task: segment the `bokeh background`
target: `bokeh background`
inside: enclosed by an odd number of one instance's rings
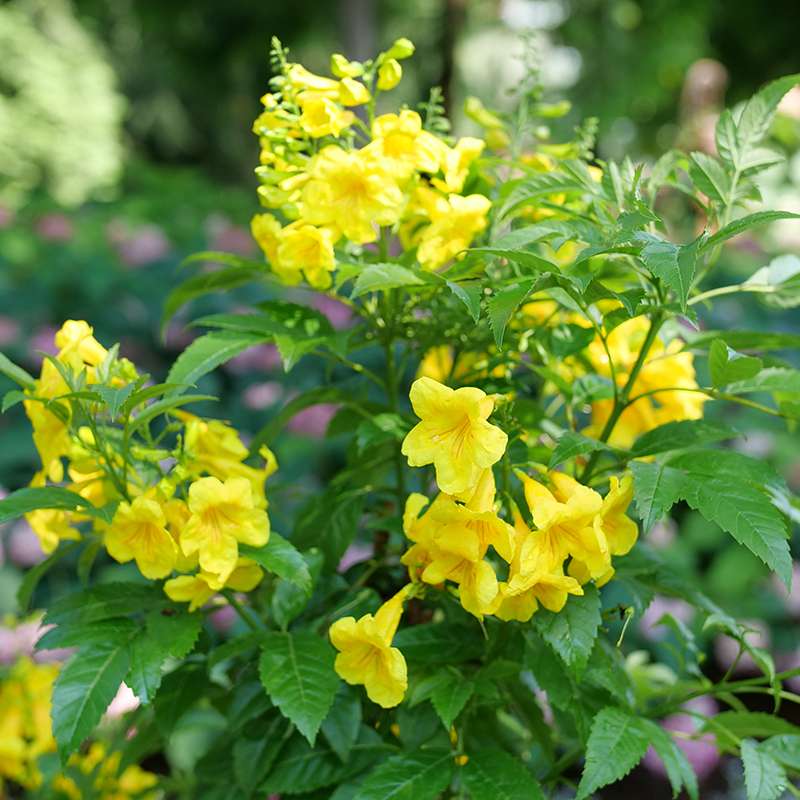
[[[538,64],[549,95],[570,99],[574,108],[551,132],[555,140],[589,117],[597,118],[597,156],[646,160],[672,147],[713,149],[713,125],[720,108],[740,102],[767,80],[800,70],[798,0],[774,0],[768,6],[748,0],[366,0],[296,0],[290,3],[247,0],[0,0],[0,351],[35,372],[57,326],[66,318],[86,318],[104,343],[121,341],[123,353],[159,378],[194,334],[181,317],[160,337],[162,301],[181,277],[180,262],[193,251],[220,250],[258,258],[247,225],[257,208],[253,170],[259,150],[250,129],[269,79],[268,42],[274,34],[290,47],[293,59],[324,73],[332,50],[365,59],[403,35],[418,46],[396,98],[411,105],[426,99],[430,86],[441,85],[456,132],[470,131],[461,109],[468,94],[501,109],[530,62]],[[753,623],[759,643],[771,649],[780,667],[800,664],[800,585],[788,597],[744,548],[729,547],[720,531],[687,511],[676,527],[660,526],[651,540],[716,598]],[[210,412],[255,431],[299,391],[319,383],[324,372],[311,358],[286,375],[271,345],[248,351],[205,380],[221,402]],[[274,506],[279,526],[288,525],[291,509],[320,490],[339,463],[341,442],[321,438],[338,409],[321,404],[296,415],[278,446],[284,502]],[[788,162],[766,174],[761,190],[771,207],[800,211],[800,90],[793,91],[782,105],[772,136]],[[719,282],[742,279],[770,260],[767,253],[800,252],[800,225],[787,222],[725,250]],[[43,558],[31,531],[21,522],[0,530],[0,618],[13,613],[21,571]],[[0,418],[0,485],[11,490],[27,483],[36,465],[28,424],[18,406]],[[752,455],[775,461],[795,489],[800,489],[800,440],[779,421],[759,431],[740,442]],[[752,298],[721,302],[707,324],[800,332],[798,313],[770,314]],[[630,636],[655,658],[670,664],[668,630],[654,625],[665,610],[691,625],[690,609],[660,598]],[[707,779],[704,798],[736,797],[738,774],[701,742],[694,745],[695,766]],[[735,655],[730,641],[707,641],[710,673],[723,673]],[[337,326],[349,323],[345,307],[296,292],[293,299],[318,304]],[[617,796],[633,796],[643,785],[657,799],[652,773],[639,769]],[[236,294],[195,305],[191,314],[237,305]],[[0,629],[0,660],[25,643]],[[70,571],[52,573],[44,591],[59,592]],[[747,429],[747,413],[736,418]]]

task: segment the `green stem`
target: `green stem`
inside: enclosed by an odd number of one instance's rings
[[[236,611],[240,617],[251,630],[255,632],[261,631],[263,627],[260,620],[240,603],[231,590],[225,589],[221,592],[228,602]]]
[[[687,305],[690,306],[700,303],[713,297],[742,292],[761,293],[773,293],[777,290],[775,286],[758,284],[736,284],[712,289],[697,295],[688,301]]]

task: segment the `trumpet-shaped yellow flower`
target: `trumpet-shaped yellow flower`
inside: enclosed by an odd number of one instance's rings
[[[537,547],[546,563],[553,567],[560,565],[568,555],[585,564],[591,577],[600,577],[610,568],[610,554],[608,544],[601,528],[594,524],[595,517],[600,513],[603,502],[599,494],[563,473],[553,472],[549,474],[553,491],[526,475],[519,473],[524,486],[525,497],[536,526]]]
[[[334,97],[338,96],[339,89],[339,85],[338,81],[312,73],[300,64],[292,64],[289,68],[286,76],[289,88],[295,92],[311,91],[330,95]]]
[[[417,257],[421,265],[427,269],[432,270],[439,268],[470,246],[475,236],[486,228],[487,222],[486,216],[492,204],[486,196],[475,194],[464,197],[453,194],[439,207],[433,212],[431,224],[420,233]]]
[[[399,62],[395,58],[390,58],[383,61],[378,70],[377,88],[381,91],[388,91],[396,87],[400,82],[402,78],[402,68]]]
[[[330,65],[330,69],[333,74],[340,79],[349,78],[355,78],[361,76],[364,71],[363,64],[357,61],[349,61],[343,54],[335,53],[331,55]]]
[[[308,223],[318,226],[335,228],[351,241],[361,244],[375,241],[377,237],[376,226],[390,226],[398,221],[403,211],[403,195],[385,160],[374,157],[363,151],[346,151],[334,144],[322,149],[313,159],[308,170],[309,180],[304,184],[300,206],[301,215]]]
[[[353,106],[362,105],[369,102],[371,96],[369,91],[365,85],[359,81],[355,80],[350,76],[344,76],[339,83],[339,101],[346,106]]]
[[[278,255],[278,249],[281,242],[282,225],[272,214],[264,213],[254,215],[251,221],[251,233],[264,254],[273,272],[287,285],[295,285],[301,281],[303,275],[299,269],[287,267],[280,262]]]
[[[66,511],[54,509],[38,509],[26,515],[26,519],[39,540],[42,551],[46,554],[50,554],[57,548],[61,541],[81,539],[80,533],[71,523],[70,514]]]
[[[42,463],[43,468],[48,478],[55,482],[63,481],[64,473],[62,458],[69,453],[71,445],[68,427],[64,421],[54,413],[46,408],[43,403],[35,400],[23,400],[23,406],[33,428],[33,441]],[[39,394],[37,380],[37,387],[33,392]]]
[[[118,507],[111,524],[105,531],[105,545],[110,555],[122,564],[134,559],[142,575],[150,579],[160,579],[166,577],[175,568],[177,549],[175,542],[166,529],[166,519],[160,503],[148,497],[142,496],[136,498],[130,503],[122,502]]]
[[[460,193],[463,187],[471,165],[481,154],[485,146],[485,141],[471,137],[466,137],[459,140],[453,149],[449,148],[445,150],[442,166],[443,179],[433,178],[431,183],[445,193]]]
[[[602,531],[612,555],[625,555],[633,548],[638,536],[638,525],[625,514],[633,498],[634,489],[633,482],[633,477],[631,473],[625,473],[620,481],[616,476],[611,476],[609,491],[604,499],[600,512],[594,522]]]
[[[254,502],[251,485],[247,479],[235,477],[223,482],[213,477],[204,477],[193,482],[189,489],[188,503],[191,515],[180,535],[181,548],[186,556],[198,553],[200,567],[205,572],[215,574],[221,583],[225,583],[235,568],[238,560],[238,542],[262,548],[268,542],[270,529],[267,513]]]
[[[227,588],[240,592],[250,592],[262,581],[264,571],[251,559],[239,558],[235,568],[224,582],[220,582],[216,574],[201,571],[195,575],[182,575],[164,582],[164,591],[170,599],[176,602],[188,602],[190,613],[201,607],[217,592],[223,588]]]
[[[309,284],[315,288],[324,289],[332,284],[331,274],[335,268],[334,243],[338,237],[332,229],[310,225],[300,219],[283,228],[278,247],[277,256],[282,269],[287,270],[291,273],[302,270]]]
[[[352,125],[355,119],[355,115],[340,106],[333,100],[324,94],[312,91],[304,91],[298,97],[298,102],[302,110],[299,122],[301,128],[312,138],[319,138],[331,135],[336,137],[340,136],[341,132]]]
[[[341,618],[332,624],[329,631],[331,642],[339,652],[335,662],[335,668],[340,677],[352,685],[364,685],[368,696],[375,703],[385,708],[394,707],[401,702],[407,688],[407,669],[405,659],[400,651],[391,645],[402,615],[403,603],[410,589],[410,585],[401,590],[381,606],[375,615],[367,614],[357,620],[352,617]]]
[[[490,467],[502,457],[507,443],[507,434],[487,421],[494,408],[494,400],[476,387],[465,387],[454,390],[430,378],[424,377],[416,380],[410,389],[410,399],[415,412],[421,421],[409,432],[402,444],[402,452],[407,458],[410,466],[434,465],[438,484],[441,490],[449,495],[467,491],[476,486],[484,469]]]
[[[57,355],[58,360],[68,364],[78,371],[83,365],[96,366],[102,364],[109,352],[93,337],[93,328],[84,321],[80,320],[67,320],[55,335],[54,342],[59,351]]]
[[[540,604],[550,611],[557,612],[562,610],[569,594],[582,595],[583,591],[578,581],[573,578],[564,575],[562,564],[553,565],[548,554],[541,549],[541,540],[527,527],[517,511],[515,515],[514,536],[514,554],[511,564],[508,581],[501,583],[497,607],[494,611],[495,615],[504,620],[528,621],[536,611]]]
[[[432,134],[422,129],[422,120],[418,113],[409,109],[404,109],[398,114],[389,113],[377,117],[372,124],[373,142],[364,149],[376,154],[389,162],[394,173],[400,181],[406,181],[416,171],[432,173],[437,172],[447,149],[445,144]]]

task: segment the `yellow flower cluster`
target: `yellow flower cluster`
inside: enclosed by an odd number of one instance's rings
[[[582,585],[592,580],[600,586],[613,576],[612,557],[628,553],[637,539],[638,526],[625,515],[633,495],[632,476],[612,477],[606,497],[561,472],[552,472],[547,476],[549,486],[518,472],[535,529],[531,529],[516,508],[513,526],[499,517],[493,468],[507,448],[507,434],[487,420],[494,410],[494,399],[476,387],[453,389],[424,376],[413,383],[409,397],[420,421],[407,435],[401,448],[411,466],[433,465],[440,492],[431,503],[425,495],[414,493],[407,498],[402,527],[412,544],[400,560],[408,569],[411,582],[374,615],[338,620],[331,628],[329,636],[340,653],[335,664],[338,674],[350,684],[364,684],[371,699],[386,708],[399,704],[406,690],[406,664],[401,652],[391,646],[402,612],[402,602],[422,585],[438,586],[455,584],[462,607],[475,616],[494,615],[503,620],[528,621],[540,605],[553,612],[562,611],[569,595],[583,595]],[[497,568],[505,570],[504,581],[498,578]]]
[[[120,431],[107,423],[73,429],[68,404],[57,401],[71,390],[55,363],[45,359],[39,379],[24,401],[44,468],[33,479],[32,486],[44,486],[49,479],[77,493],[97,507],[116,506],[110,525],[79,511],[39,509],[26,516],[46,552],[52,552],[61,541],[97,535],[112,558],[123,564],[133,560],[143,576],[156,581],[180,573],[166,581],[165,592],[176,602],[189,602],[193,611],[223,588],[249,592],[262,580],[263,572],[255,562],[239,556],[239,543],[260,547],[268,542],[270,529],[264,483],[277,467],[274,456],[266,447],[259,451],[264,463],[259,467],[246,463],[249,453],[236,430],[221,421],[203,419],[185,412],[174,412],[176,433],[174,449],[154,449],[139,462],[131,462],[133,456],[114,447],[122,437],[110,433]],[[87,386],[125,386],[138,378],[134,366],[112,355],[93,338],[91,327],[81,321],[68,321],[56,335],[56,362],[71,371],[76,381]]]
[[[337,54],[332,57],[331,70],[335,79],[316,75],[299,65],[282,60],[282,74],[273,80],[274,90],[261,98],[265,109],[252,126],[261,143],[259,198],[266,208],[279,210],[285,224],[271,213],[256,214],[250,226],[274,273],[288,285],[303,281],[320,290],[330,286],[337,261],[334,247],[348,243],[364,245],[378,241],[380,229],[394,229],[406,250],[416,249],[418,261],[426,269],[436,270],[461,253],[485,227],[490,201],[482,194],[461,195],[472,164],[484,148],[483,140],[467,137],[450,146],[443,138],[425,128],[420,114],[406,107],[397,113],[375,114],[376,95],[394,88],[402,76],[401,60],[413,54],[413,44],[403,38],[371,62],[352,62]],[[361,106],[364,119],[349,109]]]
[[[37,664],[24,657],[12,667],[6,678],[0,680],[0,796],[2,792],[4,779],[26,790],[36,790],[42,786],[43,777],[37,765],[39,757],[56,751],[56,743],[52,734],[50,717],[52,689],[60,667],[54,664]],[[101,800],[128,800],[133,797],[142,800],[152,800],[161,794],[152,790],[157,784],[157,775],[142,770],[138,765],[130,765],[120,772],[121,752],[108,753],[103,743],[93,742],[85,754],[74,754],[69,761],[69,765],[92,777],[93,796]],[[54,777],[50,787],[54,797],[80,800],[83,795],[74,780],[66,775],[60,774]]]

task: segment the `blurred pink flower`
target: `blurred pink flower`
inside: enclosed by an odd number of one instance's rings
[[[256,252],[256,245],[249,231],[242,227],[234,225],[225,217],[219,214],[211,214],[206,221],[206,228],[209,239],[209,249],[216,251],[229,252],[248,257]]]
[[[707,733],[696,739],[674,738],[675,743],[684,753],[691,764],[700,781],[705,780],[714,770],[721,759],[714,742],[714,734]],[[690,714],[680,713],[669,716],[660,723],[667,732],[693,734],[699,729],[700,721]],[[712,716],[717,712],[718,708],[713,700],[707,697],[701,697],[686,703],[686,708],[706,716]],[[651,747],[644,756],[643,763],[653,773],[666,777],[666,771],[663,762]]]
[[[236,374],[242,374],[254,371],[262,371],[267,372],[273,370],[281,364],[280,354],[274,344],[261,344],[247,349],[227,362],[226,369]]]
[[[234,608],[228,604],[220,607],[212,612],[208,617],[209,621],[214,629],[221,633],[226,633],[232,629],[237,620],[237,614]]]
[[[776,594],[783,600],[786,610],[793,616],[800,616],[800,564],[794,561],[792,571],[791,590],[787,590],[783,582],[774,573],[771,577],[771,585]]]
[[[169,240],[160,226],[150,224],[140,227],[126,237],[124,241],[120,242],[117,247],[118,253],[122,261],[130,267],[140,267],[164,259],[169,253],[171,248]]]
[[[658,549],[663,549],[667,547],[674,541],[676,534],[676,524],[671,520],[664,520],[655,524],[652,529],[647,538],[648,543]]]
[[[15,218],[15,214],[12,210],[7,208],[3,206],[0,206],[0,230],[11,226]]]
[[[329,297],[325,295],[318,294],[313,297],[311,305],[327,317],[334,329],[339,330],[350,327],[353,318],[353,314],[350,308],[345,304],[334,298]]]
[[[46,241],[57,242],[66,242],[73,238],[74,232],[74,228],[72,222],[66,215],[59,213],[52,213],[44,216],[39,219],[36,226],[36,230],[39,236]]]
[[[105,714],[108,719],[117,719],[134,710],[140,706],[140,702],[130,687],[126,684],[122,683],[119,688],[116,695],[107,708]]]
[[[374,548],[370,545],[355,543],[349,546],[343,555],[337,567],[338,572],[343,573],[356,564],[369,560],[374,555]]]
[[[339,404],[324,403],[309,407],[297,413],[287,425],[288,429],[296,433],[315,438],[323,438],[331,420],[340,408]]]
[[[5,347],[15,342],[19,336],[20,332],[20,325],[12,318],[4,315],[0,315],[0,347]]]
[[[172,350],[184,350],[198,337],[199,331],[185,326],[184,322],[174,317],[167,327],[164,338],[164,342],[167,347]]]
[[[6,547],[9,559],[18,566],[25,567],[31,567],[43,561],[46,557],[41,548],[38,538],[26,520],[22,519],[13,525],[9,533]]]
[[[260,383],[252,384],[246,388],[243,394],[243,402],[246,407],[255,410],[262,410],[275,404],[281,397],[283,393],[283,387],[277,382],[271,381]]]
[[[31,620],[12,627],[0,626],[0,663],[10,664],[22,657],[33,657],[35,661],[40,663],[66,660],[74,651],[64,649],[41,651],[36,651],[35,646],[40,637],[53,626],[42,626],[39,620]]]
[[[50,355],[54,355],[58,352],[58,348],[54,345],[54,338],[57,332],[57,328],[49,325],[45,325],[35,330],[29,339],[29,355],[38,364],[41,360],[41,353],[46,353]]]
[[[693,615],[693,607],[683,600],[657,595],[642,615],[639,628],[641,633],[647,640],[654,641],[665,638],[669,633],[669,628],[664,625],[658,625],[659,620],[666,614],[670,614],[680,622],[688,623]]]

